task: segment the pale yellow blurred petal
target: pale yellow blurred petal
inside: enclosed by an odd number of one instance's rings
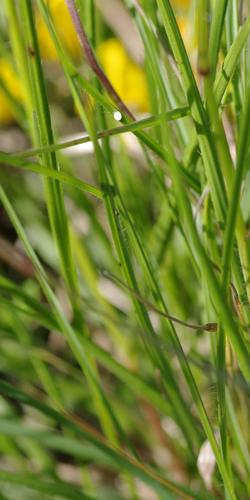
[[[171,3],[173,7],[182,7],[186,8],[190,6],[192,0],[170,0],[170,4]]]
[[[145,75],[144,70],[133,63],[128,64],[125,82],[124,89],[124,99],[128,105],[135,108],[139,111],[144,112],[148,110],[148,94]]]
[[[101,43],[98,49],[98,56],[105,72],[116,90],[124,102],[133,109],[143,112],[148,110],[148,94],[145,74],[143,68],[142,68],[131,60],[124,47],[118,39],[112,38]]]
[[[18,101],[21,102],[24,100],[24,92],[21,85],[17,75],[15,73],[10,63],[6,59],[2,58],[0,60],[0,77],[3,83],[10,94],[13,97]],[[0,88],[0,124],[10,124],[15,121],[15,115],[10,101],[3,91]]]
[[[46,3],[50,10],[56,31],[60,40],[69,53],[75,58],[78,58],[81,54],[81,48],[68,9],[64,0],[47,0]],[[42,17],[38,12],[37,17],[37,25],[38,35],[42,58],[54,61],[57,60],[57,53],[48,30]]]

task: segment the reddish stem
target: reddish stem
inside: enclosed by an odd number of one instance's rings
[[[99,80],[102,84],[113,101],[116,105],[120,112],[128,117],[132,120],[136,120],[133,115],[119,96],[110,81],[105,74],[99,64],[92,49],[86,33],[82,25],[74,0],[65,0],[75,28],[80,43],[84,51],[86,59],[89,65]]]

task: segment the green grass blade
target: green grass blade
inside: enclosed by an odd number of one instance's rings
[[[37,145],[46,145],[54,142],[50,113],[46,89],[42,67],[33,11],[32,2],[28,0],[21,5],[27,45],[33,50],[28,53],[28,63],[30,79],[30,89],[33,101],[33,107],[36,111],[36,118],[39,124],[39,129],[37,129],[37,124],[33,124],[34,127]],[[78,286],[76,276],[70,245],[68,226],[61,185],[58,181],[50,179],[45,179],[45,187],[47,199],[47,206],[51,224],[61,260],[62,270],[64,274],[66,282],[69,288],[76,316],[79,318],[79,314],[77,302]],[[60,170],[55,153],[43,154],[43,162],[52,169],[56,171]]]
[[[103,199],[103,194],[101,190],[65,172],[53,170],[43,165],[32,162],[26,162],[18,157],[11,155],[6,155],[0,152],[0,162],[6,165],[16,167],[32,172],[37,173],[46,178],[57,180],[64,184],[68,185],[86,192],[99,199]]]
[[[228,2],[229,4],[228,0],[221,0],[220,2],[216,2],[213,13],[209,41],[209,53],[210,69],[210,73],[212,81],[213,81],[216,71],[217,66],[220,47],[223,28],[224,21]]]
[[[58,498],[58,496],[69,500],[91,500],[92,497],[84,494],[84,492],[74,486],[62,481],[56,481],[41,480],[40,474],[39,476],[28,474],[16,473],[0,470],[0,483],[10,485],[15,485],[21,487],[25,487],[35,492],[39,492],[49,498],[54,497]]]
[[[119,466],[137,476],[154,488],[163,498],[168,498],[167,490],[172,491],[184,498],[189,498],[188,495],[192,494],[194,499],[201,499],[200,495],[171,481],[160,476],[150,468],[138,462],[126,453],[114,447],[109,446],[90,426],[85,426],[83,421],[78,430],[65,416],[61,416],[54,410],[19,391],[4,382],[0,382],[0,389],[2,393],[11,395],[38,409],[51,417],[77,431],[78,435],[85,439],[89,445],[87,446],[76,440],[50,431],[41,431],[37,432],[30,428],[21,425],[17,422],[0,419],[0,429],[2,434],[12,436],[16,438],[19,436],[27,436],[42,443],[52,449],[58,449],[70,453],[77,458],[83,459],[89,457],[103,464],[118,468]]]
[[[240,29],[235,39],[226,56],[221,69],[218,73],[215,81],[214,88],[215,101],[220,104],[225,93],[229,83],[233,76],[238,63],[239,63],[239,59],[243,49],[249,37],[250,31],[250,18],[248,17],[243,25]]]

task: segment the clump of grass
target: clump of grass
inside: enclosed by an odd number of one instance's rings
[[[100,3],[88,0],[21,1],[5,0],[1,28],[1,53],[14,74],[8,87],[8,77],[0,78],[1,99],[5,99],[9,137],[17,133],[27,148],[14,144],[7,150],[4,133],[1,148],[1,228],[0,241],[1,344],[0,421],[2,464],[0,474],[2,498],[167,498],[246,498],[250,495],[249,410],[250,352],[249,343],[250,306],[249,209],[249,133],[250,93],[248,53],[250,18],[247,1],[239,8],[237,0],[174,2],[164,0],[110,2],[110,21]],[[115,63],[107,76],[98,57],[100,44],[122,26],[114,23],[115,8],[122,9],[129,35],[141,44],[141,67],[131,54],[124,57],[124,81],[127,73],[147,87],[147,116],[141,116],[136,107],[136,92],[118,94],[123,85]],[[185,37],[183,17],[193,38],[192,45]],[[125,55],[118,43],[106,45]],[[16,77],[18,92],[12,90]],[[118,111],[121,124],[114,121]],[[68,138],[77,131],[79,137]],[[85,145],[92,147],[86,155]]]

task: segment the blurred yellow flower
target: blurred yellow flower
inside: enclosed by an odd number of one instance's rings
[[[123,101],[130,107],[138,111],[144,112],[148,110],[148,94],[145,73],[141,67],[131,60],[122,43],[118,39],[112,38],[101,43],[98,48],[98,55],[103,68],[115,89]]]
[[[191,16],[190,8],[193,0],[170,0],[174,11],[176,16],[176,18],[180,31],[182,37],[190,58],[194,63],[195,57],[195,52],[197,48],[197,39],[196,24],[193,20],[193,15]]]
[[[145,73],[143,69],[131,59],[121,42],[115,38],[110,38],[99,45],[98,50],[98,55],[105,72],[119,95],[126,104],[133,109],[142,112],[148,111],[149,103],[148,93]],[[57,33],[62,43],[68,52],[76,59],[80,58],[82,54],[82,50],[77,37],[71,18],[64,0],[46,0],[46,3],[49,8]],[[191,5],[191,0],[172,0],[172,4],[177,16],[179,27],[187,48],[193,51],[195,43],[194,39],[193,28],[188,21],[187,12],[187,8]],[[11,65],[6,59],[1,58],[0,77],[4,85],[11,96],[19,102],[23,102],[24,96],[20,82]],[[50,35],[45,23],[40,13],[38,11],[36,20],[38,36],[42,57],[47,60],[54,62],[58,60],[57,53]],[[0,87],[0,123],[5,124],[11,124],[15,119],[15,112],[11,101]]]
[[[23,101],[24,97],[23,91],[20,82],[11,65],[6,58],[0,58],[0,79],[10,95],[12,97],[18,101],[18,102]],[[11,99],[9,99],[0,87],[0,124],[8,125],[15,121],[15,115]]]
[[[187,8],[191,4],[191,0],[171,0],[170,3],[171,3],[173,7],[182,7]]]
[[[48,7],[57,33],[60,40],[71,56],[77,59],[81,54],[81,49],[68,9],[64,0],[46,0],[46,4]],[[40,13],[37,13],[37,29],[40,48],[42,57],[47,60],[56,61],[58,60],[57,53],[49,32],[45,23]]]
[[[185,44],[189,45],[190,29],[190,23],[188,17],[188,8],[190,7],[192,0],[170,0],[170,4],[171,3],[176,16],[177,22],[182,36],[185,42]]]

